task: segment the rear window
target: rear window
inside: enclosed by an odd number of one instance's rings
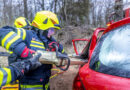
[[[130,26],[129,24],[124,26],[123,26],[109,32],[102,36],[97,45],[92,55],[91,61],[90,64],[90,68],[94,69],[96,71],[108,74],[115,75],[123,77],[130,77]]]

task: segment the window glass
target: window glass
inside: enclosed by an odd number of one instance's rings
[[[118,30],[114,30],[114,31],[109,33],[109,35],[105,38],[103,44],[102,42],[102,46],[99,54],[99,59],[104,65],[117,68],[122,68],[128,70],[130,70],[130,25],[128,25],[123,27],[116,29]]]
[[[130,24],[123,26],[115,29],[103,35],[97,44],[93,53],[92,52],[92,56],[90,62],[90,68],[96,71],[107,74],[119,76],[123,77],[130,78]]]

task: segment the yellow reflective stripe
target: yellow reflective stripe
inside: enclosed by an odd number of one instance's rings
[[[22,28],[21,28],[23,31],[23,38],[22,36],[23,40],[25,40],[26,36],[26,31]]]
[[[3,79],[4,76],[2,71],[0,69],[0,87],[2,85]]]
[[[3,48],[5,43],[5,42],[8,38],[14,34],[14,32],[11,32],[9,33],[3,38],[2,43]]]
[[[13,54],[13,51],[9,51],[9,54]]]
[[[12,51],[7,50],[8,53],[11,54],[14,52]]]
[[[11,70],[8,68],[3,68],[7,73],[7,80],[6,84],[10,83],[12,81]]]
[[[21,88],[26,88],[24,87],[28,88],[32,88],[43,87],[43,85],[21,85],[20,84]]]
[[[16,36],[11,40],[7,43],[6,48],[7,50],[11,47],[9,46],[21,37],[17,35],[18,36]]]
[[[63,47],[62,53],[64,53],[64,49]]]
[[[26,36],[26,31],[22,28],[17,28],[17,34],[22,37],[23,40],[25,40]],[[22,36],[22,34],[23,34],[23,35]]]
[[[21,32],[19,28],[17,28],[17,33],[20,37],[21,36]]]
[[[48,90],[50,83],[47,83],[45,86],[45,90]]]
[[[37,43],[35,44],[45,45],[43,43],[35,41],[31,41],[31,43]]]
[[[45,47],[36,45],[30,44],[30,46],[40,48],[45,49]]]

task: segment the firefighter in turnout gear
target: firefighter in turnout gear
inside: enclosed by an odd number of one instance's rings
[[[41,67],[41,64],[38,60],[41,55],[42,54],[37,54],[39,55],[36,55],[32,58],[23,60],[19,62],[12,63],[9,67],[5,68],[0,68],[0,88],[3,86],[12,82],[23,77],[25,73],[26,73],[39,67],[40,65]]]
[[[29,20],[28,20],[24,17],[20,17],[16,18],[16,20],[14,22],[14,26],[17,28],[22,28],[26,30],[31,30],[31,24]],[[17,61],[17,55],[10,51],[9,50],[10,56],[8,58],[8,63],[10,64]],[[21,29],[17,29],[17,31],[16,32],[23,37],[24,33],[23,32],[25,31],[21,32]]]
[[[14,22],[14,26],[18,28],[23,28],[29,30],[31,29],[31,24],[29,20],[28,20],[24,17],[20,17],[16,18],[16,20]]]
[[[65,52],[62,45],[56,42],[56,41],[52,36],[55,32],[56,30],[60,30],[60,26],[59,21],[56,14],[53,13],[49,11],[39,11],[41,12],[37,12],[34,19],[32,23],[32,27],[34,27],[30,30],[26,30],[22,28],[15,28],[7,26],[0,29],[0,34],[1,46],[5,47],[8,50],[13,51],[13,53],[17,55],[17,59],[16,60],[18,61],[25,58],[29,58],[32,57],[32,53],[35,51],[40,50],[44,51],[46,50],[51,51],[55,51],[55,48],[52,46],[55,42],[59,48],[59,52],[65,53]],[[41,66],[36,69],[32,71],[31,71],[23,76],[23,78],[19,79],[20,83],[21,90],[49,90],[49,79],[51,75],[51,71],[52,65],[50,64],[42,64]],[[32,51],[33,49],[34,51]]]

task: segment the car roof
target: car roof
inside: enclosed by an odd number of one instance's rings
[[[103,34],[104,34],[117,28],[127,24],[130,24],[130,17],[123,19],[117,22],[112,23],[109,27],[107,27]]]

